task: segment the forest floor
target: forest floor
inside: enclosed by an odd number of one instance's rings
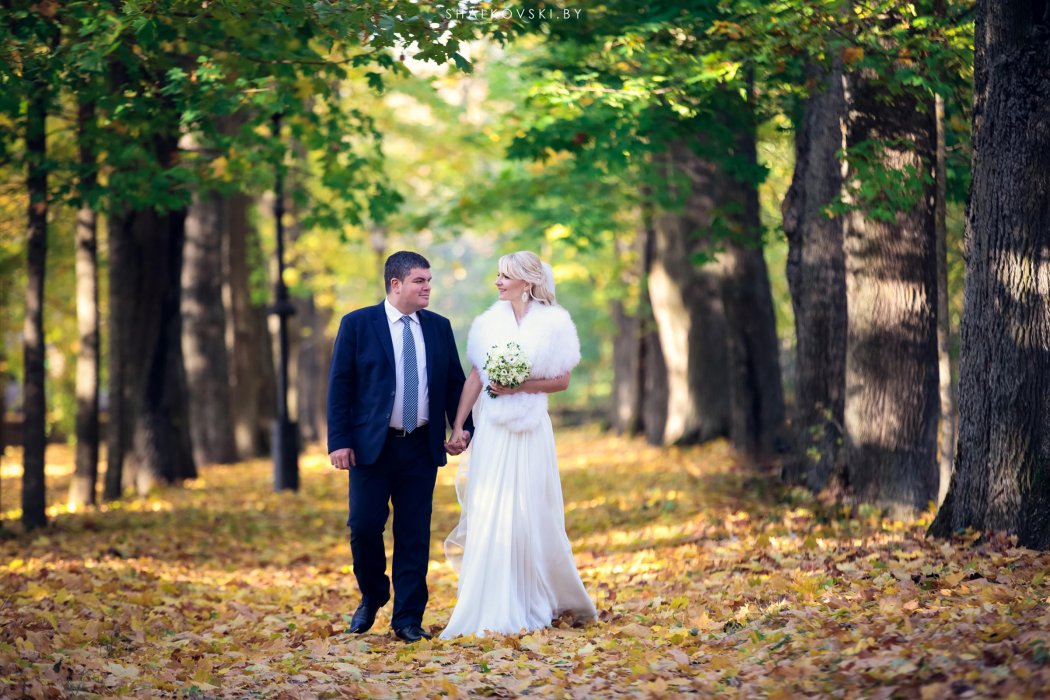
[[[389,605],[368,634],[345,633],[358,598],[350,566],[346,521],[346,480],[317,448],[301,458],[301,492],[274,494],[269,460],[206,468],[201,479],[142,498],[74,514],[62,505],[70,478],[72,453],[64,447],[49,452],[50,528],[25,535],[16,521],[20,470],[17,451],[4,461],[0,507],[7,536],[0,545],[0,697],[464,697],[469,696],[632,697],[1034,697],[1050,688],[1050,555],[1019,548],[1002,536],[980,543],[973,535],[946,542],[924,538],[924,522],[905,524],[823,507],[804,493],[777,486],[775,468],[745,465],[722,443],[666,451],[583,428],[558,434],[567,526],[584,582],[600,610],[600,622],[578,629],[566,623],[529,635],[403,644],[389,632]],[[451,615],[457,577],[442,555],[441,541],[457,519],[452,467],[441,470],[435,500],[427,625],[436,634]]]

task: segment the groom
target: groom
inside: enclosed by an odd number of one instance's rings
[[[394,547],[392,570],[394,601],[391,623],[397,637],[409,643],[432,636],[421,626],[428,595],[426,577],[429,561],[431,511],[437,468],[447,462],[446,453],[459,454],[466,445],[445,442],[446,420],[454,421],[465,377],[449,320],[427,310],[432,278],[428,261],[416,252],[399,251],[387,258],[384,274],[387,295],[384,302],[349,313],[341,319],[330,369],[327,411],[329,457],[334,468],[349,471],[349,524],[354,573],[363,598],[352,619],[350,632],[363,633],[372,627],[378,610],[391,598],[383,535],[392,502]]]

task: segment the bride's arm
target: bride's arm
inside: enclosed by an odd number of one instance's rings
[[[480,394],[482,388],[480,377],[476,368],[473,366],[470,372],[466,379],[462,390],[459,404],[455,420],[453,424],[453,437],[451,441],[455,440],[457,433],[463,431],[463,427],[470,413]]]
[[[566,390],[570,383],[570,378],[571,372],[567,372],[557,377],[549,378],[532,378],[527,380],[522,384],[515,388],[504,387],[495,383],[491,385],[493,393],[500,395],[505,395],[523,392],[526,393],[554,393]]]

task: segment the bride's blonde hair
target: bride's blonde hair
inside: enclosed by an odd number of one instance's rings
[[[530,285],[529,293],[531,298],[543,304],[552,305],[556,303],[555,288],[551,266],[541,261],[537,255],[530,251],[520,251],[502,256],[499,260],[498,267],[500,272],[512,279],[522,280]]]

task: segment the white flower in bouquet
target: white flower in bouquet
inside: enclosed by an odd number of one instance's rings
[[[518,343],[512,341],[501,345],[493,345],[487,353],[483,369],[487,374],[490,381],[511,388],[518,387],[528,379],[531,368],[529,360]],[[486,391],[490,397],[494,398],[498,395],[493,393],[490,386],[486,386]]]

